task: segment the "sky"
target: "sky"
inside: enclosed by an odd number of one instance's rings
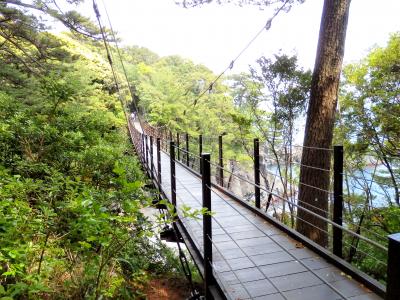
[[[162,56],[176,54],[205,65],[216,73],[223,71],[244,47],[266,23],[273,13],[270,9],[261,10],[252,6],[217,5],[213,4],[195,8],[186,9],[176,5],[174,0],[97,0],[103,20],[106,23],[105,4],[114,29],[122,39],[124,45],[136,45],[146,47]],[[273,22],[270,30],[263,32],[238,60],[231,72],[236,73],[248,70],[248,64],[254,64],[256,59],[263,55],[269,57],[276,53],[297,54],[300,66],[312,69],[314,65],[323,0],[307,0],[304,4],[295,6],[290,12],[280,14]],[[374,45],[384,46],[391,32],[400,31],[400,0],[353,0],[351,6],[344,59],[345,63],[354,62],[363,58]],[[91,1],[86,0],[87,4],[80,7],[81,13],[94,18]]]
[[[122,45],[135,45],[148,48],[160,56],[179,55],[206,66],[217,74],[226,69],[230,63],[266,23],[273,13],[270,9],[261,10],[253,6],[216,5],[216,4],[205,5],[201,7],[186,9],[175,4],[175,0],[97,0],[103,23],[108,25],[104,6],[106,7],[114,30],[122,40]],[[264,31],[237,61],[230,73],[237,73],[249,70],[249,65],[254,65],[257,58],[261,56],[271,57],[279,52],[298,56],[298,63],[305,69],[313,69],[316,52],[323,0],[306,0],[303,4],[295,6],[290,12],[281,14],[273,20],[270,30]],[[385,46],[390,34],[400,30],[400,0],[352,0],[346,40],[344,64],[358,61],[367,55],[370,49],[375,46]],[[86,0],[84,4],[77,8],[80,13],[95,20],[92,4],[92,0]],[[303,138],[302,129],[296,137],[296,143],[301,144]],[[300,120],[298,128],[304,127],[304,120]]]

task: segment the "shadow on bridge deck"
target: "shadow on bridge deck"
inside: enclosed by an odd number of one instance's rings
[[[227,299],[269,299],[323,300],[350,299],[354,300],[383,299],[351,277],[302,243],[294,239],[262,217],[240,204],[236,200],[213,188],[211,195],[212,210],[214,213],[212,217],[213,273],[223,297]],[[192,250],[193,257],[197,251],[197,263],[202,265],[203,250],[203,226],[202,219],[184,218],[179,209],[183,204],[197,210],[202,208],[202,183],[200,177],[181,164],[176,162],[176,194],[178,213],[180,217],[180,223],[186,233],[185,241]],[[171,200],[170,156],[161,150],[161,183],[162,191],[167,198]],[[154,174],[158,174],[156,158],[154,154],[153,159]],[[150,169],[150,164],[148,160],[146,169]],[[153,152],[156,153],[155,145]]]

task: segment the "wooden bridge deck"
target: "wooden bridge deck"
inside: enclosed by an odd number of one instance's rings
[[[213,263],[213,271],[217,282],[227,299],[253,299],[278,300],[283,299],[292,300],[327,300],[346,299],[359,300],[378,299],[382,298],[309,249],[239,203],[214,188],[212,194],[212,210],[214,214],[212,219]],[[190,171],[184,166],[176,162],[176,188],[178,215],[180,206],[185,205],[197,210],[202,207],[202,186],[201,179]],[[203,255],[203,236],[202,221],[189,218],[184,218],[180,214],[180,219],[190,237],[192,246]],[[171,201],[170,159],[168,154],[161,151],[162,190]],[[153,154],[155,172],[157,172],[156,147]]]

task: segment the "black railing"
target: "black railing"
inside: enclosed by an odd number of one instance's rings
[[[332,251],[338,258],[343,258],[343,234],[349,235],[373,246],[387,253],[387,263],[381,262],[387,266],[387,286],[385,299],[389,300],[400,299],[400,289],[398,283],[400,276],[400,234],[389,235],[389,246],[387,247],[356,232],[343,225],[343,146],[335,146],[333,150],[333,191],[324,190],[329,196],[332,202],[332,208],[333,212],[332,219],[322,216],[318,212],[319,208],[309,203],[305,203],[298,199],[294,202],[291,196],[283,196],[276,191],[275,180],[287,180],[278,169],[273,172],[260,169],[260,139],[254,139],[252,156],[253,162],[254,180],[244,177],[224,168],[222,136],[218,137],[218,163],[212,163],[210,153],[203,154],[204,136],[198,135],[198,155],[190,152],[190,136],[185,133],[185,149],[180,148],[179,141],[179,132],[176,136],[176,143],[170,139],[169,143],[166,138],[167,134],[157,135],[157,171],[154,170],[153,159],[153,137],[140,133],[135,129],[130,128],[135,147],[142,161],[161,190],[161,151],[169,153],[170,159],[171,201],[174,208],[174,214],[176,217],[176,177],[175,162],[179,162],[183,165],[192,169],[202,177],[203,187],[203,207],[211,212],[211,185],[216,185],[225,190],[230,186],[224,183],[224,172],[253,187],[254,199],[254,206],[261,212],[265,209],[267,213],[272,206],[275,213],[278,206],[274,202],[278,201],[289,206],[290,214],[295,219],[305,222],[307,220],[302,220],[294,213],[298,210],[303,210],[314,217],[324,221],[331,226],[331,232],[325,231],[332,239]],[[207,288],[214,283],[212,256],[212,237],[211,216],[207,213],[203,218],[203,256],[205,283]],[[322,172],[331,172],[330,170],[311,166],[305,166],[292,160],[289,164],[316,169]],[[260,175],[267,184],[266,176],[272,176],[274,184],[269,183],[270,187],[261,185]],[[215,183],[212,183],[211,167],[215,167]],[[293,188],[294,182],[287,181],[289,189]],[[332,150],[314,147],[313,150],[328,151]],[[318,187],[310,186],[317,190],[322,190]],[[296,182],[300,185],[306,183]],[[173,138],[172,133],[168,137]],[[156,172],[154,177],[152,172]]]
[[[221,134],[218,138],[218,159],[219,163],[218,167],[219,173],[219,185],[223,187],[224,185],[224,170],[223,151],[223,138]]]
[[[156,147],[157,151],[157,183],[161,194],[162,175],[161,172],[161,139],[159,138],[157,138],[157,143]]]
[[[254,161],[254,184],[255,182],[254,188],[255,200],[255,204],[256,208],[260,208],[261,191],[260,190],[260,162],[259,143],[259,139],[254,139],[254,155],[253,153]]]
[[[343,206],[343,146],[334,146],[334,192],[333,215],[333,220],[337,225],[342,226],[343,224],[342,220]],[[333,226],[333,253],[339,257],[343,259],[343,233],[340,227]]]
[[[207,213],[203,215],[203,228],[204,266],[204,278],[206,295],[206,299],[211,299],[210,289],[209,287],[214,284],[213,271],[212,239],[212,218],[210,214]],[[212,209],[211,204],[211,187],[210,158],[210,154],[204,152],[201,156],[202,182],[202,207],[208,211],[206,212],[211,212]]]
[[[171,199],[172,205],[174,206],[174,210],[176,207],[176,177],[175,158],[175,145],[173,141],[170,141],[170,170],[171,190]]]
[[[387,272],[388,273],[387,278],[387,287],[385,300],[391,300],[400,299],[400,286],[399,282],[400,276],[400,233],[389,235],[388,265]]]

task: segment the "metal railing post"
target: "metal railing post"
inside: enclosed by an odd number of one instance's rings
[[[341,145],[339,146],[334,146],[334,193],[333,216],[333,222],[334,222],[342,227],[343,197],[343,146]],[[342,242],[343,236],[342,229],[335,226],[333,226],[333,254],[339,257],[343,258],[342,249]]]
[[[154,179],[154,162],[153,157],[154,155],[153,151],[154,153],[153,144],[153,136],[150,136],[150,170],[151,174],[150,178]]]
[[[218,140],[219,140],[219,175],[219,182],[220,186],[224,187],[223,163],[223,148],[222,139],[222,135],[220,135]]]
[[[148,171],[148,139],[146,134],[145,137],[145,157],[146,167],[146,171]]]
[[[260,164],[259,145],[259,139],[255,137],[254,141],[254,145],[253,149],[254,153],[254,172],[255,190],[255,204],[256,208],[260,208]]]
[[[157,157],[157,180],[160,192],[161,192],[161,172],[161,139],[159,138],[158,137],[156,141]]]
[[[176,141],[176,145],[177,149],[176,154],[177,152],[177,160],[180,161],[180,136],[179,132],[177,132]]]
[[[205,299],[212,299],[210,290],[210,286],[214,283],[212,261],[213,263],[212,254],[212,219],[210,214],[203,214],[203,234],[204,256],[204,288],[206,296]],[[210,153],[205,153],[201,155],[202,177],[202,206],[207,209],[207,211],[211,212],[211,183],[210,160]]]
[[[185,136],[186,144],[186,164],[189,168],[189,136],[187,132]]]
[[[198,138],[199,148],[199,157],[202,158],[201,157],[203,150],[203,138],[201,134],[200,134]],[[200,159],[199,165],[200,163],[199,170],[200,174],[202,174],[201,159]]]
[[[175,160],[175,143],[172,141],[170,141],[170,169],[171,189],[171,198],[172,204],[175,208],[176,204],[176,179]]]
[[[141,133],[141,159],[143,164],[145,161],[145,148],[144,135],[145,134]]]
[[[400,299],[400,286],[399,282],[400,274],[400,233],[396,233],[388,236],[389,241],[388,246],[388,251],[387,274],[387,284],[386,291],[385,300],[396,300]]]

